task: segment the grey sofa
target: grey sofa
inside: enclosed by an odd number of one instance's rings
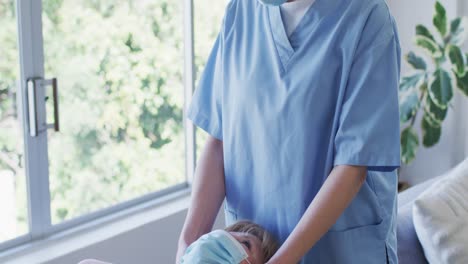
[[[420,244],[414,228],[412,214],[412,205],[417,196],[425,190],[440,177],[440,176],[414,186],[398,194],[398,212],[397,235],[398,242],[397,243],[399,264],[426,264],[428,263],[425,257],[421,244]]]

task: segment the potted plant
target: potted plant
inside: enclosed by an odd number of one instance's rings
[[[415,44],[425,52],[425,56],[420,56],[412,51],[405,55],[405,60],[415,69],[414,73],[401,79],[399,91],[401,132],[401,155],[403,164],[408,164],[414,160],[417,148],[421,144],[425,147],[432,147],[439,141],[442,131],[441,126],[447,115],[447,110],[457,93],[468,96],[468,64],[467,60],[468,54],[464,52],[461,47],[465,40],[466,35],[467,21],[466,17],[457,17],[448,23],[445,9],[438,0],[435,4],[435,13],[433,17],[433,24],[436,30],[436,35],[423,25],[416,25],[416,31]],[[422,133],[421,138],[414,127],[417,115],[422,114],[420,126]]]

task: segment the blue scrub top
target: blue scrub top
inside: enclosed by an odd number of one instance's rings
[[[300,263],[388,263],[397,263],[395,230],[397,179],[396,168],[400,167],[400,151],[398,93],[400,66],[400,46],[395,23],[384,0],[316,0],[289,38],[285,31],[279,7],[263,5],[255,0],[232,0],[228,5],[220,31],[187,113],[188,118],[214,137],[223,141],[226,194],[225,212],[228,225],[238,220],[249,219],[263,226],[277,237],[281,243],[288,237],[319,190],[334,166],[342,164],[368,166],[367,179],[357,195],[335,224],[306,255]]]

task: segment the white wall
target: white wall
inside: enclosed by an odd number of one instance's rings
[[[89,258],[93,258],[111,262],[114,264],[170,264],[175,263],[175,257],[177,246],[177,242],[187,211],[188,210],[182,210],[167,217],[139,227],[128,232],[119,234],[106,240],[100,242],[46,262],[46,264],[75,264],[84,259]],[[224,227],[224,215],[220,213],[215,224],[214,229]]]
[[[460,98],[455,98],[452,109],[449,109],[447,118],[443,125],[441,140],[437,145],[429,149],[421,147],[417,152],[415,161],[407,166],[403,166],[401,172],[401,180],[409,182],[412,185],[430,178],[439,175],[455,165],[468,155],[466,122],[468,122],[467,109],[468,99],[460,97],[461,93],[457,92],[456,95]],[[431,26],[435,0],[412,0],[408,1],[396,0],[388,0],[389,7],[397,22],[398,26],[403,55],[408,53],[408,51],[417,49],[413,43],[413,38],[415,31],[415,25],[420,24]],[[446,7],[448,18],[453,18],[462,13],[459,4],[456,0],[441,0],[442,4]],[[412,73],[410,67],[403,61],[402,76]],[[419,129],[420,120],[417,120],[416,127]]]
[[[86,258],[94,258],[111,262],[115,264],[121,263],[124,264],[139,263],[143,264],[148,263],[175,263],[174,255],[177,243],[177,236],[183,223],[186,212],[185,210],[161,220],[145,225],[126,233],[120,234],[107,240],[82,249],[56,259],[46,263],[54,264],[76,263]]]

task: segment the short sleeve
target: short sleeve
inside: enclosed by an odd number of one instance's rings
[[[343,164],[367,166],[368,170],[385,171],[392,171],[400,166],[400,130],[398,96],[398,88],[400,73],[400,47],[396,30],[393,20],[390,16],[389,34],[382,34],[372,41],[366,41],[371,45],[366,45],[356,52],[350,71],[341,109],[338,127],[334,142],[335,151],[334,166]]]
[[[222,140],[222,102],[224,85],[223,80],[223,76],[224,72],[223,68],[224,64],[223,57],[224,43],[226,38],[231,32],[233,28],[237,0],[230,0],[227,4],[220,31],[208,58],[204,69],[193,95],[192,100],[186,112],[186,117],[192,121],[194,125],[199,127],[217,139]]]
[[[221,32],[217,38],[211,52],[197,87],[194,92],[190,105],[187,111],[187,118],[191,120],[193,124],[199,127],[217,139],[222,140],[222,91],[223,87],[222,76],[223,72],[222,68],[222,55]]]

